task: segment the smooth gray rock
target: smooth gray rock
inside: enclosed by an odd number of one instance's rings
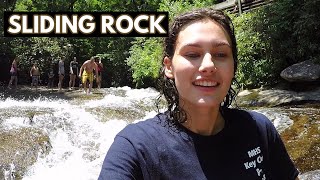
[[[319,64],[315,64],[312,60],[308,60],[293,65],[288,67],[281,72],[280,76],[284,79],[290,82],[310,82],[315,81],[320,79],[320,66]]]

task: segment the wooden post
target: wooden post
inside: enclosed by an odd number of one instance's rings
[[[243,14],[242,13],[241,0],[236,0],[238,1],[239,15]]]

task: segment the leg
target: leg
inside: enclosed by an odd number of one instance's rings
[[[15,89],[17,89],[17,84],[18,80],[17,76],[14,76],[15,85]]]
[[[8,86],[9,89],[11,85],[13,80],[13,76],[11,76],[10,79]]]
[[[85,93],[87,93],[87,75],[83,75],[82,78],[82,84],[84,85],[82,85],[84,89]]]
[[[72,84],[72,82],[73,74],[70,74],[69,86],[69,90],[71,90]]]
[[[35,82],[36,92],[38,87],[39,78],[40,77],[36,76]]]
[[[99,90],[101,87],[101,75],[98,75],[97,80],[97,86]]]
[[[87,92],[87,81],[84,81],[83,84],[84,90],[86,94]]]
[[[92,87],[93,81],[90,81],[89,86],[89,90],[88,94],[92,92]]]
[[[58,86],[60,92],[62,89],[62,84],[64,76],[61,74],[59,76],[59,81]]]
[[[34,77],[32,76],[31,89],[33,88],[34,81]]]
[[[75,86],[75,83],[76,75],[73,75],[72,82],[72,88],[76,87]]]
[[[90,81],[89,88],[89,93],[93,92],[92,91],[92,89],[94,77],[93,73],[91,73],[87,76],[89,76],[89,83]]]

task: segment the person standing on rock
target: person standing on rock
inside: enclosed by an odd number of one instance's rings
[[[160,75],[159,93],[164,96],[167,102],[167,110],[163,113],[159,113],[155,117],[136,123],[130,124],[117,134],[107,153],[98,180],[117,179],[125,180],[130,179],[142,179],[146,180],[161,179],[183,180],[187,179],[208,180],[291,180],[298,179],[298,171],[291,160],[279,135],[271,121],[261,114],[253,111],[248,111],[229,107],[234,99],[236,94],[231,85],[235,80],[235,74],[238,62],[236,40],[231,19],[221,11],[207,8],[194,10],[181,15],[175,18],[165,39],[163,65]],[[161,103],[159,97],[158,106]]]
[[[69,90],[72,90],[73,89],[75,85],[75,81],[76,77],[78,74],[78,64],[77,59],[75,56],[72,61],[70,63],[70,77],[69,86]]]
[[[47,88],[51,88],[51,90],[53,90],[54,78],[54,72],[53,67],[50,67],[48,74],[48,83]]]
[[[33,86],[37,87],[36,88],[36,90],[37,90],[40,79],[40,71],[38,66],[36,62],[35,62],[30,70],[30,77],[32,78],[31,87],[32,90]]]
[[[91,57],[90,60],[85,61],[81,67],[80,69],[79,76],[82,80],[84,90],[86,94],[91,94],[92,92],[92,86],[94,78],[93,70],[95,73],[96,78],[98,75],[97,68],[97,64],[95,62],[95,58],[93,57]],[[89,79],[89,91],[87,91],[87,82]]]
[[[95,59],[95,61],[97,65],[98,76],[96,78],[97,86],[99,90],[101,88],[102,78],[103,64],[100,57],[96,56]]]
[[[64,57],[60,59],[58,63],[58,73],[59,77],[58,88],[59,90],[57,91],[61,91],[62,90],[64,75],[65,77],[65,72],[64,61],[65,57]]]
[[[17,74],[18,70],[18,57],[16,57],[13,61],[11,65],[10,72],[11,77],[9,82],[8,87],[10,89],[13,82],[14,82],[14,89],[17,89],[18,76],[17,78],[18,72]]]

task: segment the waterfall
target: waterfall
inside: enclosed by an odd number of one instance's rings
[[[68,179],[86,180],[97,179],[106,153],[114,139],[115,135],[129,123],[142,120],[155,115],[156,111],[152,108],[154,101],[159,93],[152,89],[140,89],[140,90],[124,87],[122,88],[112,88],[106,89],[106,95],[100,100],[77,101],[55,100],[51,99],[41,98],[32,101],[14,100],[9,98],[0,102],[0,116],[2,120],[0,132],[12,132],[11,134],[17,133],[19,137],[21,133],[16,129],[28,129],[28,131],[40,132],[49,139],[49,143],[43,148],[39,147],[35,154],[36,162],[30,166],[22,167],[25,163],[19,162],[13,158],[8,158],[13,166],[18,163],[19,170],[23,175],[23,180],[38,180],[49,179],[70,180]],[[11,178],[11,172],[16,168],[8,167],[1,167],[5,170],[3,176],[7,179]],[[10,153],[13,157],[16,152],[21,153],[21,148],[13,148],[9,151],[17,151]],[[29,149],[38,145],[29,145],[27,150],[23,150],[25,154],[35,149]],[[133,114],[129,120],[125,118],[128,113]],[[124,118],[116,114],[122,111]],[[49,152],[44,152],[47,147]],[[4,113],[9,111],[9,114]]]

